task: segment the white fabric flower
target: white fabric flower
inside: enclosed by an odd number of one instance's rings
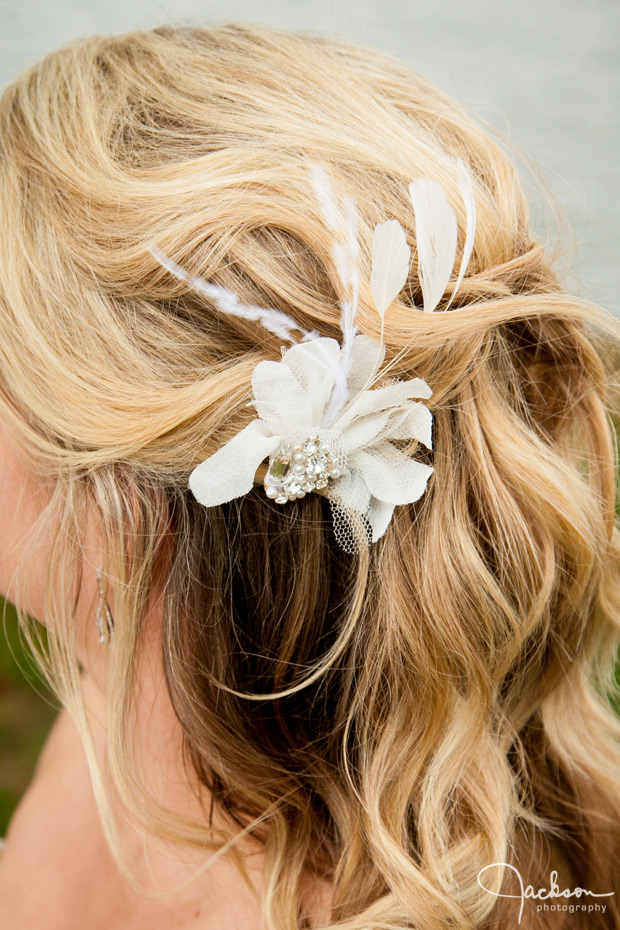
[[[373,390],[360,390],[379,369],[385,355],[385,348],[366,335],[356,335],[353,340],[347,379],[349,394],[347,402],[329,428],[323,426],[324,418],[336,381],[341,352],[340,344],[333,338],[320,338],[296,344],[286,350],[281,361],[261,361],[253,371],[252,385],[258,417],[222,447],[195,468],[188,481],[196,499],[206,506],[214,506],[244,495],[252,488],[257,468],[268,456],[272,464],[282,447],[318,433],[333,453],[332,458],[339,463],[338,474],[321,489],[338,511],[343,528],[339,540],[348,533],[358,537],[354,548],[360,548],[359,533],[351,528],[351,517],[356,514],[370,525],[373,543],[385,533],[395,506],[413,502],[423,494],[433,468],[403,454],[389,439],[415,439],[432,449],[432,415],[428,407],[412,398],[429,398],[433,392],[422,378],[398,381]]]
[[[247,494],[253,486],[259,466],[269,457],[269,467],[264,482],[266,494],[280,504],[316,489],[330,500],[336,537],[342,548],[353,554],[384,536],[395,506],[415,502],[424,492],[434,468],[403,454],[391,440],[417,440],[432,449],[432,414],[426,405],[411,398],[429,398],[433,392],[423,379],[397,380],[372,390],[385,355],[383,335],[386,314],[409,278],[411,253],[405,230],[396,219],[377,224],[373,232],[370,292],[381,322],[380,343],[357,332],[356,319],[360,279],[357,207],[347,194],[338,202],[327,170],[319,164],[309,164],[310,175],[326,224],[334,233],[332,256],[341,287],[340,297],[342,342],[305,331],[295,320],[279,310],[243,304],[236,293],[185,271],[152,242],[148,249],[162,267],[211,300],[221,312],[260,323],[267,330],[292,343],[294,329],[304,333],[303,339],[283,351],[282,361],[259,361],[251,377],[257,418],[192,471],[188,483],[194,495],[204,506],[215,506]],[[422,177],[410,182],[409,191],[415,218],[418,272],[425,312],[435,312],[453,274],[457,247],[457,217],[436,180]],[[458,276],[444,310],[448,310],[468,268],[474,245],[476,214],[473,180],[460,157],[456,163],[456,176],[466,213],[465,236]]]

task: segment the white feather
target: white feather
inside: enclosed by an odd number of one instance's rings
[[[336,231],[340,223],[340,212],[333,191],[328,171],[323,165],[312,162],[308,165],[315,193],[323,214],[325,221],[331,230]]]
[[[276,309],[243,304],[233,290],[206,281],[198,276],[192,276],[162,251],[155,243],[151,242],[147,248],[160,265],[176,277],[187,282],[192,289],[212,300],[220,311],[230,315],[258,322],[266,329],[287,342],[296,342],[289,331],[295,329],[305,334],[302,341],[318,338],[320,334],[315,331],[309,332],[297,324],[292,317]]]
[[[312,184],[325,221],[334,234],[331,252],[342,289],[340,300],[340,327],[343,335],[333,389],[323,421],[323,426],[330,426],[348,399],[348,387],[347,382],[351,359],[353,340],[357,331],[355,323],[358,307],[360,281],[359,260],[358,215],[355,201],[350,195],[345,195],[340,206],[334,193],[329,172],[323,165],[311,162],[309,168]]]
[[[456,255],[457,237],[457,223],[455,214],[446,199],[443,188],[434,180],[422,177],[409,184],[409,192],[415,215],[418,258],[418,271],[423,294],[423,308],[425,312],[433,312],[444,293],[452,273]]]
[[[344,289],[347,290],[350,286],[352,274],[351,275],[350,255],[346,244],[342,242],[333,242],[331,249],[332,256],[341,282]]]
[[[352,197],[345,195],[343,202],[344,219],[347,236],[345,243],[335,243],[332,250],[335,258],[339,255],[343,266],[343,284],[351,297],[340,301],[341,311],[340,326],[343,336],[334,386],[323,421],[324,426],[329,427],[336,418],[348,399],[348,374],[350,369],[353,340],[358,330],[354,322],[357,313],[359,292],[359,258],[358,219],[356,203]]]
[[[356,201],[351,197],[347,195],[343,199],[344,212],[348,237],[347,247],[349,271],[349,281],[351,289],[351,299],[343,305],[341,317],[341,329],[343,333],[343,340],[342,347],[345,364],[347,370],[353,341],[357,328],[354,321],[357,314],[359,295],[360,274],[359,265],[358,215]]]
[[[405,285],[409,272],[411,254],[402,225],[398,220],[390,220],[376,226],[373,234],[372,249],[372,261],[370,283],[371,294],[381,320],[384,321],[385,312]]]
[[[466,233],[461,263],[457,280],[451,296],[445,309],[448,309],[463,279],[471,257],[475,237],[476,217],[476,209],[471,176],[462,159],[458,158],[457,162],[458,180],[458,186],[466,208]]]

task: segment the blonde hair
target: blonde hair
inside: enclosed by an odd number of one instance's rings
[[[389,56],[339,41],[242,24],[207,28],[172,28],[81,40],[47,57],[8,87],[0,102],[0,411],[50,497],[39,531],[55,526],[47,583],[49,644],[38,660],[81,729],[107,836],[121,866],[122,857],[82,705],[73,616],[80,583],[80,543],[89,506],[95,506],[106,541],[105,572],[114,585],[115,631],[107,691],[108,749],[116,788],[136,818],[155,834],[218,850],[228,837],[172,816],[148,795],[131,753],[131,711],[146,615],[166,547],[170,547],[161,637],[168,690],[182,725],[190,769],[236,826],[265,846],[267,869],[264,909],[269,929],[307,926],[298,898],[304,869],[332,883],[332,921],[351,930],[507,926],[519,903],[481,890],[478,874],[489,863],[511,862],[536,889],[557,868],[560,886],[604,892],[620,887],[620,724],[611,707],[620,618],[620,550],[615,515],[615,395],[618,324],[606,311],[563,292],[545,249],[530,231],[527,202],[511,160],[489,132],[423,77]],[[208,510],[194,500],[186,485],[190,471],[251,421],[251,374],[260,359],[280,359],[280,341],[255,323],[226,316],[158,265],[145,246],[152,239],[185,268],[236,291],[244,302],[284,309],[304,327],[339,339],[338,279],[331,255],[331,238],[305,170],[308,160],[327,164],[339,190],[355,196],[360,212],[362,261],[367,270],[374,224],[397,217],[414,247],[415,232],[406,183],[421,174],[441,182],[457,214],[461,250],[466,220],[453,165],[460,155],[474,176],[478,226],[471,265],[449,312],[422,313],[415,259],[407,287],[387,313],[384,336],[392,377],[423,377],[433,389],[434,475],[420,501],[396,509],[385,536],[359,557],[344,554],[335,543],[327,499],[314,494],[279,507],[257,485],[243,498]],[[365,280],[360,290],[359,330],[377,338],[380,327]],[[620,926],[619,902],[607,896],[605,917],[587,913],[587,926]],[[515,894],[507,869],[485,879],[486,888]],[[287,698],[247,700],[233,694],[265,695],[293,688]],[[534,907],[524,907],[521,927],[540,926]],[[565,914],[547,914],[545,926],[561,927]]]

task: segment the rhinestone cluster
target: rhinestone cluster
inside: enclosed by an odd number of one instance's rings
[[[304,441],[284,443],[277,451],[270,464],[264,479],[265,492],[269,498],[274,499],[276,503],[285,503],[290,500],[303,497],[306,493],[326,486],[330,478],[339,478],[343,471],[334,461],[330,453],[330,446],[316,434],[308,436]]]

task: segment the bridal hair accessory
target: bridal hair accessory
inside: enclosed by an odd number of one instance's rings
[[[102,575],[103,565],[99,565],[96,572],[97,581],[99,592],[99,601],[96,614],[98,633],[99,631],[99,641],[101,644],[106,643],[109,649],[111,648],[114,629],[114,621],[109,607],[105,597],[105,592],[103,588]]]
[[[429,398],[433,391],[423,379],[391,379],[378,389],[370,389],[382,376],[384,315],[405,285],[410,271],[410,251],[402,225],[394,219],[376,225],[373,236],[370,292],[381,321],[380,341],[358,333],[355,323],[360,281],[357,206],[347,194],[338,205],[327,170],[322,165],[310,164],[310,175],[325,221],[334,234],[332,256],[342,287],[340,299],[342,342],[303,329],[290,316],[278,310],[244,305],[233,291],[189,274],[152,242],[147,248],[162,267],[214,302],[220,311],[258,322],[280,338],[293,343],[292,329],[305,334],[291,347],[281,346],[282,361],[262,360],[252,374],[253,402],[259,416],[192,471],[188,483],[197,501],[210,508],[246,494],[262,478],[266,496],[281,505],[314,491],[329,498],[337,543],[347,552],[355,555],[383,536],[396,506],[416,501],[424,492],[433,468],[404,454],[391,440],[416,440],[432,450],[432,413],[425,404],[412,398]],[[423,301],[422,312],[435,312],[452,275],[457,251],[457,220],[440,184],[424,176],[408,184],[415,219],[419,277]],[[458,187],[466,208],[465,240],[458,275],[445,311],[450,307],[468,266],[473,247],[476,217],[471,177],[460,157],[456,166]]]

